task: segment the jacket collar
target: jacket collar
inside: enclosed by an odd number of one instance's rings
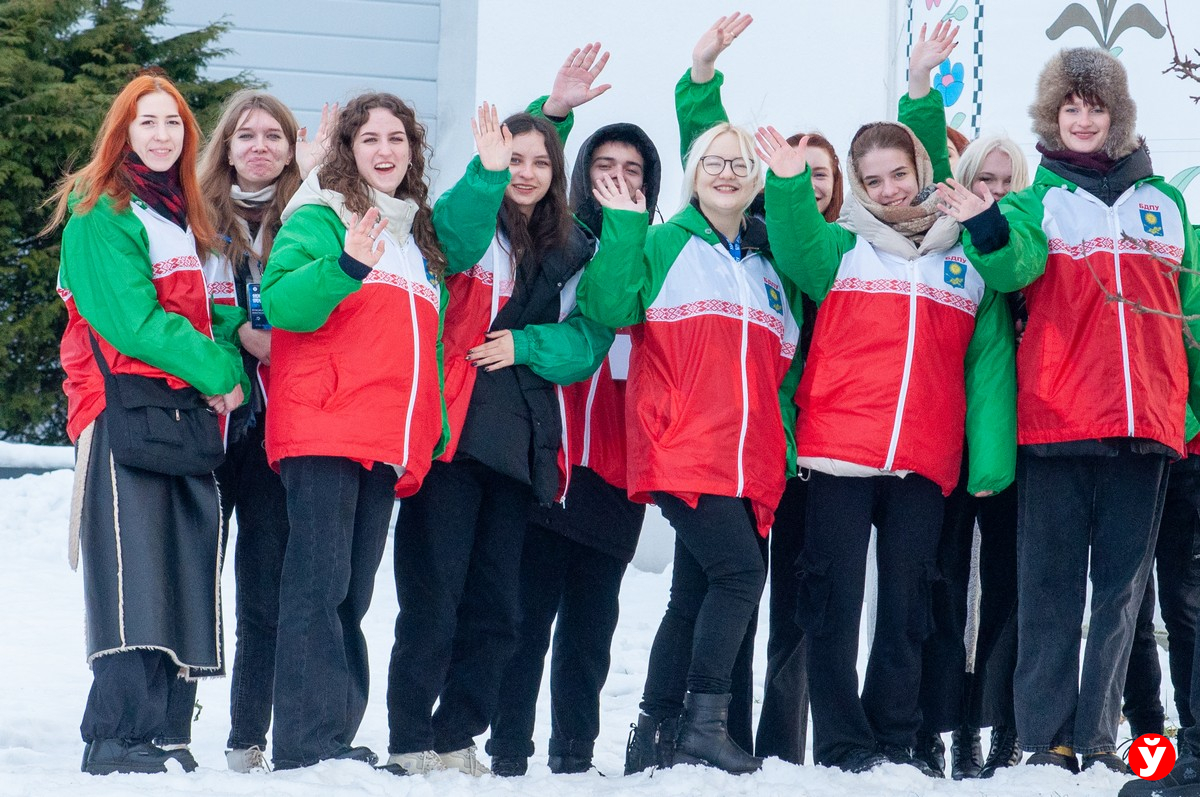
[[[1077,166],[1069,162],[1043,156],[1035,181],[1042,184],[1066,188],[1070,190],[1081,189],[1110,207],[1131,187],[1153,175],[1153,168],[1148,151],[1144,144],[1131,153],[1120,159],[1106,173]]]

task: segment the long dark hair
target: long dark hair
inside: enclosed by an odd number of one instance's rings
[[[199,174],[200,186],[210,209],[219,235],[229,239],[220,241],[218,248],[229,261],[236,264],[252,254],[263,259],[264,264],[280,225],[282,211],[301,183],[301,175],[295,159],[295,143],[297,135],[297,124],[290,110],[278,99],[267,93],[254,90],[242,90],[231,96],[224,104],[220,118],[200,157]],[[266,204],[261,218],[263,252],[251,253],[252,243],[236,219],[242,215],[242,209],[235,205],[231,196],[231,186],[237,182],[236,170],[229,160],[230,143],[244,116],[254,110],[262,110],[278,123],[289,146],[290,158],[275,182],[276,192],[274,198]]]
[[[392,93],[364,93],[351,100],[341,112],[332,138],[328,155],[318,174],[321,187],[342,194],[347,209],[361,216],[372,207],[367,189],[368,185],[358,171],[352,148],[356,134],[367,121],[371,110],[378,108],[386,109],[403,123],[408,141],[411,161],[405,175],[394,196],[415,201],[419,207],[412,225],[412,236],[426,260],[429,271],[440,277],[445,273],[446,260],[432,222],[432,212],[428,198],[429,191],[424,175],[427,151],[426,130],[416,117],[414,110]]]
[[[498,227],[510,243],[513,261],[518,264],[528,256],[539,259],[549,250],[565,246],[574,223],[567,197],[567,181],[563,146],[553,125],[545,119],[524,113],[509,116],[504,122],[514,138],[521,134],[533,132],[542,135],[551,166],[551,179],[548,191],[535,207],[531,216],[527,220],[516,204],[505,194],[498,217]]]

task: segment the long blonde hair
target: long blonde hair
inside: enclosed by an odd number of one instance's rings
[[[233,264],[240,263],[245,256],[261,257],[264,263],[280,225],[282,211],[302,181],[295,157],[295,145],[298,127],[291,110],[273,95],[255,90],[241,90],[230,96],[223,105],[219,120],[200,157],[199,172],[200,187],[221,240],[217,243],[217,250]],[[265,207],[261,220],[262,230],[262,252],[254,253],[245,229],[236,221],[241,214],[231,198],[231,188],[237,181],[236,170],[229,160],[229,144],[245,115],[255,109],[262,110],[278,122],[290,149],[290,160],[275,181],[275,196]]]
[[[957,165],[955,179],[969,190],[973,190],[973,184],[977,179],[984,161],[993,151],[1000,150],[1010,157],[1012,164],[1012,179],[1010,191],[1020,191],[1030,186],[1029,167],[1024,154],[1018,145],[1010,138],[1004,135],[994,134],[980,137],[972,142],[962,151]]]

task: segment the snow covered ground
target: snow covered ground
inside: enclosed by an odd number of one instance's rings
[[[665,605],[669,574],[631,568],[623,585],[621,622],[614,641],[612,669],[603,696],[601,733],[594,762],[608,777],[596,775],[552,776],[545,765],[544,748],[549,732],[548,699],[544,688],[535,739],[541,753],[532,760],[529,776],[517,779],[473,779],[454,772],[402,779],[350,762],[328,762],[309,769],[258,776],[235,775],[225,770],[223,748],[228,728],[228,680],[202,682],[199,693],[202,710],[194,726],[194,752],[202,767],[194,774],[92,777],[78,771],[82,746],[77,728],[91,677],[83,661],[82,580],[66,563],[67,519],[72,473],[66,470],[0,481],[0,730],[0,794],[45,797],[92,795],[280,795],[300,797],[335,794],[476,797],[487,795],[661,795],[787,795],[791,797],[849,797],[853,795],[958,795],[974,797],[1072,797],[1114,795],[1124,779],[1098,770],[1074,777],[1064,772],[1022,768],[1002,772],[990,781],[931,781],[910,767],[888,766],[858,777],[811,766],[797,767],[772,759],[755,776],[733,777],[717,771],[687,767],[620,778],[628,726],[635,717],[652,638]],[[390,544],[378,576],[374,603],[365,623],[373,660],[372,702],[357,740],[384,754],[387,736],[384,700],[387,661],[397,605],[392,582]],[[662,553],[670,551],[669,532],[659,518],[651,527],[637,561],[644,567],[665,561]],[[232,644],[232,566],[225,569],[227,644]],[[757,678],[760,695],[766,638],[765,622],[758,635]]]

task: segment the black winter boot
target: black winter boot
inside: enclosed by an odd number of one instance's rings
[[[991,778],[998,769],[1016,766],[1021,762],[1023,755],[1015,727],[1007,727],[997,726],[992,729],[989,753],[979,774],[979,778]]]
[[[945,778],[945,746],[940,734],[935,733],[929,734],[920,731],[916,737],[916,742],[912,753],[913,757],[923,762],[933,774],[932,777]]]
[[[657,745],[658,737],[659,721],[645,713],[640,713],[636,724],[632,724],[627,744],[624,772],[626,776],[660,765]]]
[[[703,694],[688,692],[685,697],[684,711],[675,748],[674,764],[684,763],[711,766],[733,774],[744,774],[756,771],[762,766],[763,760],[749,754],[731,740],[728,734],[728,709],[731,694]]]
[[[96,739],[87,747],[87,759],[83,762],[83,771],[93,775],[106,775],[116,773],[163,773],[167,771],[166,762],[172,758],[170,754],[149,742],[136,742],[118,739]]]
[[[982,767],[983,758],[981,748],[979,728],[964,726],[952,731],[951,758],[951,775],[954,780],[971,779],[978,778]]]

